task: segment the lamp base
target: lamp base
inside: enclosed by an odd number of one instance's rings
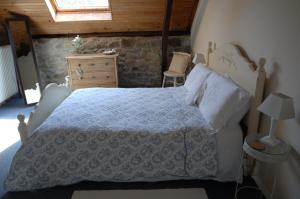
[[[260,139],[260,143],[261,142],[265,144],[273,147],[279,144],[281,142],[276,138],[272,137],[268,135],[269,136],[265,136]]]

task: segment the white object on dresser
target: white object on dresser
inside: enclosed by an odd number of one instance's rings
[[[275,94],[270,94],[266,99],[258,108],[258,110],[267,115],[271,117],[271,125],[269,133],[270,134],[266,136],[261,138],[260,141],[264,143],[269,145],[274,146],[280,143],[280,140],[276,139],[275,132],[278,120],[283,120],[293,118],[295,117],[295,113],[293,103],[293,99],[290,97],[280,93],[273,93]]]
[[[118,77],[117,60],[118,54],[109,55],[99,54],[83,54],[79,55],[75,55],[66,57],[68,64],[68,74],[70,78],[70,86],[72,90],[80,88],[95,87],[118,87]]]
[[[288,157],[290,150],[290,146],[283,141],[282,140],[278,140],[278,144],[274,146],[267,145],[266,144],[264,149],[260,150],[258,150],[252,147],[251,144],[261,139],[264,135],[257,133],[259,134],[251,134],[247,136],[246,137],[244,141],[243,148],[244,153],[245,153],[253,158],[258,161],[271,164],[279,164],[286,160]],[[274,191],[276,187],[277,179],[277,175],[275,175],[271,194],[271,198],[273,198]],[[236,197],[237,197],[238,190],[236,186],[235,198]],[[243,154],[242,159],[243,160],[244,155]],[[240,169],[241,167],[242,169],[242,163],[241,165]]]

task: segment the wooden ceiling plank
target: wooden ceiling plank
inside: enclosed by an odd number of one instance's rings
[[[162,23],[164,15],[165,3],[167,0],[119,0],[110,0],[110,4],[112,11],[112,21],[108,22],[104,21],[93,21],[81,23],[79,22],[55,23],[52,18],[44,0],[24,0],[20,1],[14,0],[0,0],[0,18],[2,19],[8,16],[8,11],[11,11],[29,16],[32,31],[34,35],[45,34],[65,34],[71,32],[81,33],[108,32],[147,31],[162,31]],[[174,2],[173,11],[170,24],[170,30],[185,31],[190,28],[191,13],[194,9],[196,0],[173,0]]]

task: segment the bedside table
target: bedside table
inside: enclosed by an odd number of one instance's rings
[[[289,145],[288,145],[284,142],[280,140],[279,144],[273,147],[266,145],[264,150],[257,150],[249,145],[255,141],[257,141],[265,135],[247,135],[245,139],[243,146],[243,148],[244,152],[253,158],[262,162],[269,163],[278,163],[283,161],[287,159],[290,149]]]
[[[284,142],[280,140],[280,143],[277,145],[272,147],[265,144],[264,143],[265,148],[261,150],[256,149],[251,146],[252,143],[259,140],[261,137],[265,136],[264,134],[260,134],[254,135],[256,134],[252,134],[247,136],[246,135],[243,146],[243,152],[250,156],[256,160],[261,162],[275,164],[281,163],[281,162],[286,160],[289,154],[290,148],[290,146]],[[271,198],[273,198],[273,194],[276,186],[277,175],[276,175],[274,180],[271,194]],[[236,187],[236,191],[235,195],[236,197],[239,190]],[[242,161],[241,165],[243,162],[243,156]],[[242,169],[242,164],[240,168]]]

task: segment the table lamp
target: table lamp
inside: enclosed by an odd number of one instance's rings
[[[293,118],[295,117],[294,107],[293,103],[293,99],[290,97],[280,93],[271,93],[258,108],[259,111],[271,117],[271,126],[270,128],[269,135],[266,136],[261,138],[260,141],[270,146],[274,146],[278,144],[280,141],[276,138],[275,133],[276,128],[277,126],[278,120],[283,120]]]

